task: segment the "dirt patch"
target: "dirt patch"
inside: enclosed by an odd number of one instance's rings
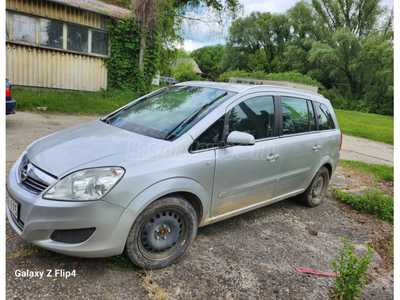
[[[362,171],[352,169],[346,166],[340,166],[338,170],[343,174],[350,180],[357,180],[360,184],[348,184],[339,189],[345,191],[363,190],[368,189],[374,187],[379,189],[382,194],[394,196],[394,183],[386,181],[377,181],[373,175],[366,173],[360,172]]]

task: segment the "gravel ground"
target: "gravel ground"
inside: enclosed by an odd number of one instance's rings
[[[6,235],[7,266],[6,275],[6,299],[159,299],[163,296],[169,299],[330,299],[334,278],[298,273],[295,268],[309,268],[322,271],[332,272],[331,261],[338,256],[342,238],[349,238],[355,246],[356,253],[366,250],[366,243],[380,245],[383,238],[389,239],[394,227],[369,215],[361,214],[338,202],[328,195],[322,204],[315,208],[305,207],[290,199],[211,225],[199,228],[197,237],[190,251],[176,264],[161,270],[146,271],[135,268],[123,271],[108,259],[79,259],[36,249],[22,240],[12,231],[7,220]],[[18,112],[16,116],[6,117],[7,165],[8,170],[25,147],[38,138],[62,129],[99,118],[98,116],[77,116],[25,113]],[[361,299],[393,299],[393,262],[381,251],[376,251],[371,257],[369,272],[371,281],[364,289]],[[331,181],[331,186],[342,188],[351,186],[358,187],[371,184],[339,167]],[[26,278],[18,277],[18,272],[27,270],[44,272],[43,278],[32,277]],[[56,270],[75,271],[75,277],[55,276]],[[49,269],[54,277],[47,277]]]

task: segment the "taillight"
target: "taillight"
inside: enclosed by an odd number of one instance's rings
[[[341,137],[339,150],[340,151],[342,147],[343,136],[341,131]]]
[[[11,97],[11,89],[12,88],[8,87],[6,89],[6,97]]]

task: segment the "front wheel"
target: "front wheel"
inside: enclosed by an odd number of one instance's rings
[[[138,217],[134,223],[129,233],[125,247],[125,252],[134,264],[145,269],[157,269],[165,267],[175,262],[183,256],[190,247],[196,237],[198,223],[196,214],[192,206],[184,199],[180,197],[167,197],[156,201],[148,206]]]
[[[324,166],[319,169],[319,170],[311,183],[305,192],[304,192],[298,196],[298,199],[304,204],[311,207],[315,207],[321,203],[326,194],[330,177],[328,169]]]

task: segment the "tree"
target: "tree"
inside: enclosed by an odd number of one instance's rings
[[[233,22],[229,30],[229,33],[225,57],[238,56],[242,53],[246,55],[255,55],[262,57],[259,52],[260,50],[264,52],[265,63],[263,67],[265,71],[269,72],[277,70],[277,67],[280,63],[286,44],[290,39],[290,25],[287,18],[284,14],[277,14],[254,12],[247,17],[239,19]],[[249,66],[247,66],[245,70],[249,70]],[[229,69],[230,71],[238,66]],[[222,65],[226,67],[226,63]]]
[[[218,78],[219,74],[221,74],[221,64],[222,58],[225,53],[225,47],[221,45],[217,45],[215,46],[208,46],[197,49],[191,52],[190,56],[195,60],[199,67],[204,73],[209,74],[214,78],[214,80]]]
[[[309,75],[316,69],[324,70],[324,74],[329,74],[329,79],[333,87],[337,88],[344,97],[352,100],[347,102],[347,107],[351,109],[361,109],[368,112],[384,112],[390,114],[393,95],[390,87],[393,75],[393,70],[390,64],[393,47],[391,47],[391,38],[393,14],[388,15],[388,12],[379,5],[380,0],[312,0],[312,7],[315,12],[315,23],[322,33],[312,44],[307,56],[308,62],[312,65],[314,70],[310,70]],[[377,105],[377,99],[386,99],[388,106]],[[382,50],[382,57],[374,54],[378,49]],[[387,48],[382,49],[379,44]],[[378,89],[381,94],[378,98]]]
[[[319,23],[325,31],[327,37],[331,34],[335,33],[337,30],[345,28],[351,33],[359,37],[367,35],[372,32],[382,11],[382,7],[378,3],[382,0],[312,0],[312,4],[319,17]]]
[[[197,74],[193,68],[193,64],[189,61],[185,60],[182,60],[177,62],[175,67],[172,70],[172,75],[176,80],[180,82],[189,81],[196,81],[203,80],[200,75]]]

